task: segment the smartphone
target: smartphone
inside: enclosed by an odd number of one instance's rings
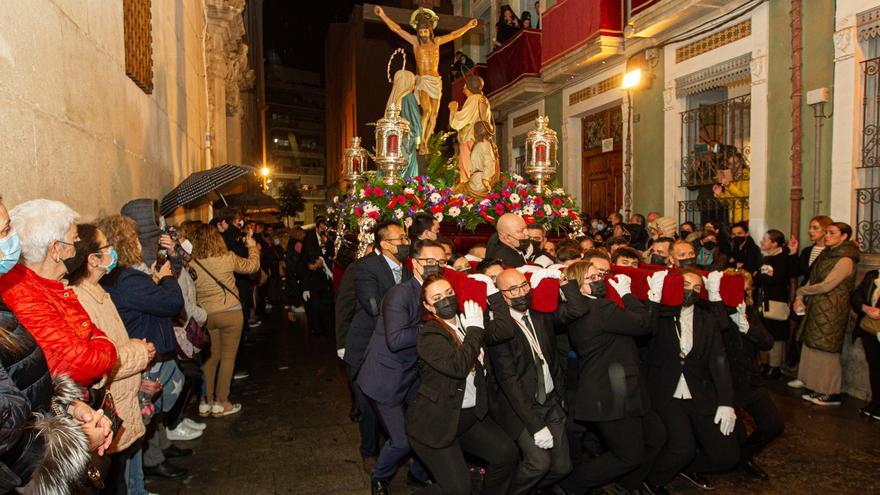
[[[167,249],[161,249],[157,251],[156,264],[156,270],[160,270],[168,260]]]

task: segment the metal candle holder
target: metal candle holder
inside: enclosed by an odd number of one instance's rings
[[[377,151],[375,159],[383,176],[383,183],[387,185],[393,185],[399,178],[401,172],[409,160],[403,153],[404,144],[409,142],[411,130],[408,121],[399,116],[399,106],[395,103],[389,104],[384,117],[377,122],[375,135]]]
[[[540,193],[547,187],[546,182],[550,181],[556,173],[558,163],[557,159],[558,141],[557,133],[548,127],[549,121],[549,116],[538,116],[535,122],[536,128],[528,132],[525,144],[526,152],[526,165],[524,171],[535,183],[535,191]]]
[[[350,147],[345,149],[343,153],[342,164],[342,175],[345,181],[350,184],[354,184],[363,174],[366,169],[368,154],[366,150],[360,146],[361,138],[357,136],[352,138]]]

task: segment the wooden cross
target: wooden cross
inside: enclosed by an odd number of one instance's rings
[[[386,6],[382,6],[385,13],[390,19],[408,29],[412,11],[421,6],[432,8],[436,0],[413,0],[416,5],[413,9],[408,9]],[[470,17],[440,14],[438,14],[439,20],[434,33],[445,32],[450,32],[462,27],[470,21]],[[374,14],[373,10],[374,4],[365,3],[363,7],[363,16],[364,20],[380,22],[382,21]],[[481,30],[485,28],[485,23],[478,20],[479,24],[476,30]]]

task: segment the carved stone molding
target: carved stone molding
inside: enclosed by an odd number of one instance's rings
[[[880,35],[880,7],[876,7],[870,10],[857,14],[858,32],[859,39],[866,40]]]
[[[253,84],[253,72],[248,66],[248,46],[242,41],[246,31],[242,14],[245,7],[245,0],[207,0],[207,38],[205,44],[207,63],[206,71],[210,78],[223,81],[225,89],[226,114],[230,116],[238,114],[242,109],[240,92]],[[209,84],[210,97],[208,101],[213,101],[214,84]]]
[[[763,84],[767,82],[767,56],[760,56],[752,58],[749,65],[751,78],[751,83],[753,86]]]
[[[848,59],[854,57],[855,47],[853,36],[854,27],[846,27],[835,32],[833,36],[834,47],[835,49],[835,61],[839,61]]]
[[[751,69],[752,53],[744,54],[676,79],[676,96],[681,97],[743,81],[748,81]]]
[[[673,109],[674,104],[676,95],[675,94],[675,88],[674,83],[669,83],[665,88],[663,92],[664,111],[669,111]]]

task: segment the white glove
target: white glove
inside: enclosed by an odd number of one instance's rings
[[[615,290],[621,298],[626,295],[631,294],[631,281],[630,277],[624,274],[619,274],[614,278],[609,278],[608,281],[609,283]]]
[[[534,273],[539,271],[543,269],[540,266],[536,265],[523,265],[515,269],[519,271],[524,274],[529,273]]]
[[[343,360],[344,358],[345,352],[345,348],[339,348],[341,349],[337,349],[337,355],[339,359]]]
[[[661,301],[665,279],[669,272],[665,270],[660,270],[653,273],[651,276],[647,277],[647,281],[649,286],[648,297],[649,301],[657,303]]]
[[[557,269],[546,268],[540,269],[534,273],[532,275],[530,282],[531,288],[536,288],[541,281],[546,278],[551,278],[559,280],[562,275],[561,271]]]
[[[484,282],[486,284],[487,292],[487,296],[493,295],[499,292],[499,291],[492,280],[488,275],[482,274],[471,274],[467,277],[478,281]]]
[[[464,301],[464,311],[460,316],[462,326],[466,329],[472,327],[484,328],[483,311],[477,303],[471,300]]]
[[[774,274],[774,270],[772,265],[765,264],[760,267],[760,273],[767,275],[772,277]]]
[[[709,302],[716,302],[721,301],[720,290],[720,285],[723,274],[721,271],[714,271],[709,273],[708,278],[703,276],[703,280],[708,296]]]
[[[310,291],[303,291],[302,296],[304,302],[307,302],[310,298]]]
[[[721,433],[725,436],[729,436],[734,430],[736,419],[736,415],[734,409],[728,406],[718,406],[714,420],[714,424],[719,424]]]
[[[748,332],[750,327],[747,319],[746,310],[746,305],[744,301],[737,306],[737,312],[730,315],[730,317],[738,327],[739,331],[744,334]]]
[[[545,427],[534,434],[535,445],[540,448],[547,450],[553,448],[554,443],[553,441],[553,437],[547,426]]]
[[[876,335],[876,336],[879,342],[880,340],[880,333],[879,333],[877,334]]]

